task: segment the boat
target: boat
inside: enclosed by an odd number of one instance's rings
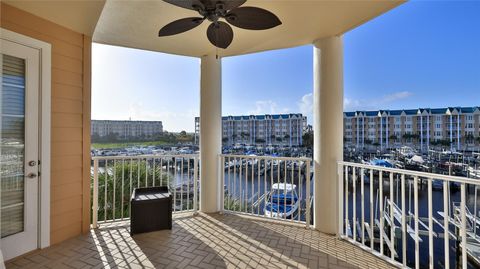
[[[283,183],[274,183],[270,192],[267,196],[267,201],[264,208],[265,216],[273,218],[295,218],[300,205],[300,201],[297,193],[295,184]]]
[[[391,162],[391,161],[384,159],[372,159],[368,164],[376,166],[384,167],[389,168],[393,168],[394,166]]]

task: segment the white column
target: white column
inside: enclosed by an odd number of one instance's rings
[[[292,146],[292,134],[293,136],[292,131],[292,120],[290,116],[289,123],[289,144],[291,148]]]
[[[343,45],[342,36],[336,36],[317,40],[314,44],[314,164],[314,227],[320,231],[329,234],[337,234],[338,230],[338,217],[341,200],[339,196],[339,181],[337,177],[337,162],[342,161],[343,157]]]
[[[200,102],[200,178],[201,182],[200,195],[200,211],[208,213],[220,211],[220,197],[222,188],[220,188],[219,155],[221,151],[222,136],[221,131],[221,59],[217,59],[213,53],[212,55],[202,56],[201,61]]]
[[[362,116],[362,148],[366,147],[365,146],[365,117]]]
[[[430,148],[429,148],[430,146],[430,116],[428,113],[427,118],[427,149],[429,152]]]
[[[457,151],[460,151],[460,138],[461,140],[460,133],[460,114],[458,114],[457,117]]]
[[[453,117],[451,113],[450,115],[450,138],[451,150],[453,150]]]
[[[423,144],[423,115],[420,114],[420,134],[421,148],[421,152],[423,152],[423,147],[424,149]]]
[[[380,116],[380,143],[381,151],[383,151],[383,116]]]
[[[355,117],[356,121],[355,119],[356,129],[356,138],[357,150],[359,147],[359,129],[360,131],[359,126],[359,118],[357,117]]]
[[[389,145],[389,114],[387,114],[386,121],[386,147],[388,151]]]

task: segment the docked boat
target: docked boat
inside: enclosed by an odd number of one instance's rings
[[[295,218],[300,205],[300,201],[297,193],[295,184],[283,183],[274,183],[270,192],[267,197],[267,201],[264,208],[265,216],[275,218]]]

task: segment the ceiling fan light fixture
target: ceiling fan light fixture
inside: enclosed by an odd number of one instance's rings
[[[169,36],[185,32],[194,28],[201,24],[206,19],[211,22],[207,30],[207,37],[214,46],[225,49],[230,45],[233,39],[233,30],[229,24],[231,24],[239,28],[251,30],[264,30],[272,28],[282,24],[280,20],[276,15],[269,11],[261,8],[253,7],[241,7],[247,0],[230,0],[226,1],[204,0],[162,0],[168,3],[180,7],[196,11],[203,17],[197,17],[181,19],[172,22],[162,27],[159,32],[159,36]],[[220,18],[224,18],[227,22],[219,21]]]

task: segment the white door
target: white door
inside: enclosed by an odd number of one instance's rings
[[[0,246],[6,260],[38,248],[38,171],[39,149],[38,145],[39,133],[39,88],[40,62],[38,50],[16,43],[0,39],[0,64],[1,78],[0,101],[0,206],[1,213],[0,222],[1,239]]]

